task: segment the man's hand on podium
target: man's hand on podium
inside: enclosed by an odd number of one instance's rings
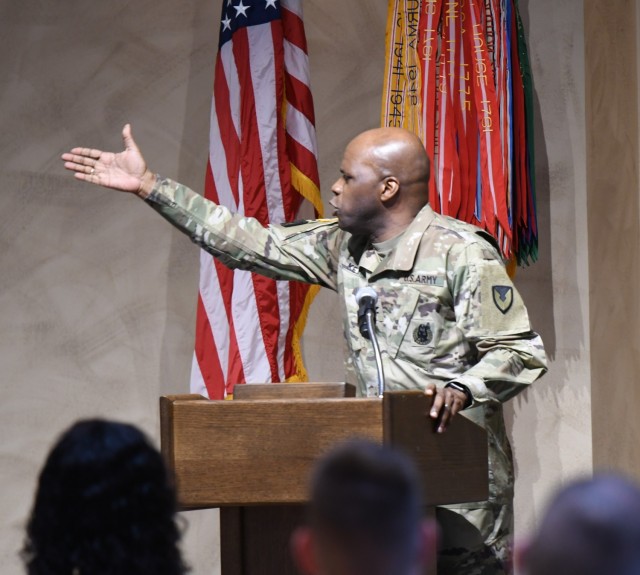
[[[437,388],[435,384],[431,383],[425,388],[425,395],[433,397],[433,400],[429,415],[432,419],[440,421],[436,432],[442,433],[446,430],[452,418],[467,405],[469,398],[463,391],[450,387]]]

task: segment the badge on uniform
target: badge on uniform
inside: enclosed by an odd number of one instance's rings
[[[432,332],[431,327],[427,324],[422,324],[414,329],[413,333],[413,337],[415,342],[420,345],[426,345],[430,343],[432,339]]]
[[[493,300],[497,308],[504,314],[508,312],[511,307],[513,303],[513,289],[511,286],[497,285],[493,285],[492,290]]]

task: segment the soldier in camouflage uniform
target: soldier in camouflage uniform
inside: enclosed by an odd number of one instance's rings
[[[178,183],[150,173],[126,125],[123,133],[126,149],[120,155],[80,147],[63,156],[66,168],[75,171],[78,179],[137,194],[196,243],[230,267],[249,270],[277,279],[296,280],[320,285],[339,292],[350,364],[358,380],[358,393],[364,396],[377,394],[375,361],[371,346],[358,330],[355,290],[370,284],[378,293],[376,333],[381,347],[387,389],[422,389],[434,398],[430,415],[438,420],[441,433],[458,411],[487,430],[489,445],[490,496],[488,501],[440,508],[437,514],[444,534],[438,573],[504,574],[512,527],[513,469],[511,451],[504,426],[502,404],[546,372],[546,358],[540,337],[532,331],[524,304],[506,273],[493,239],[480,229],[435,213],[428,204],[429,161],[420,140],[407,131],[390,128],[373,129],[355,138],[346,148],[341,166],[341,175],[332,188],[336,219],[263,227],[258,221],[231,213]]]

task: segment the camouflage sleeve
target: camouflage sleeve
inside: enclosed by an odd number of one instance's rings
[[[230,268],[248,270],[275,279],[292,280],[321,285],[336,290],[336,244],[340,239],[340,232],[334,220],[306,222],[300,225],[286,226],[272,225],[265,227],[255,219],[234,214],[229,210],[210,201],[185,186],[171,180],[159,177],[146,202],[193,241]]]
[[[478,361],[472,367],[454,379],[470,388],[475,404],[493,400],[504,402],[517,394],[543,374],[547,368],[545,351],[540,336],[532,331],[526,309],[519,294],[513,285],[496,253],[479,241],[463,247],[458,254],[451,254],[450,261],[451,267],[448,275],[451,282],[457,327],[463,331],[468,342],[476,348]]]

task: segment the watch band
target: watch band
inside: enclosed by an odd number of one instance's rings
[[[473,397],[468,387],[458,382],[453,381],[446,384],[445,387],[449,387],[465,393],[467,400],[464,406],[465,409],[470,406],[473,402]]]

